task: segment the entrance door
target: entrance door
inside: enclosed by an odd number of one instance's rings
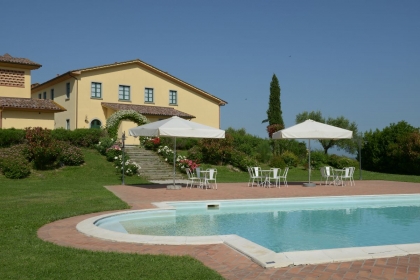
[[[101,121],[100,121],[96,119],[97,120],[93,120],[90,125],[90,128],[95,128],[100,129],[101,127]]]

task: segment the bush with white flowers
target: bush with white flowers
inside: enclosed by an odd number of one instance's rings
[[[139,169],[141,169],[140,165],[133,161],[125,158],[123,162],[122,155],[121,155],[114,157],[114,164],[118,174],[122,174],[123,170],[123,164],[124,166],[124,174],[128,176],[131,176],[139,173]]]
[[[129,120],[134,122],[139,125],[142,125],[148,123],[148,122],[147,118],[136,111],[134,110],[120,110],[111,115],[107,120],[106,124],[106,128],[110,137],[116,138],[117,136],[119,126],[121,121],[124,120]]]

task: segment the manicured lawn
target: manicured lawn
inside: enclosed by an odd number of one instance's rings
[[[94,150],[85,150],[86,164],[79,167],[66,167],[61,170],[37,172],[33,174],[29,178],[21,180],[9,180],[0,174],[0,279],[223,279],[219,274],[208,268],[192,257],[178,257],[97,252],[76,249],[58,246],[41,240],[37,236],[37,230],[43,225],[56,220],[87,213],[128,208],[128,205],[120,200],[102,186],[120,184],[121,180],[115,174],[115,168]],[[147,182],[138,177],[126,177],[126,184]]]

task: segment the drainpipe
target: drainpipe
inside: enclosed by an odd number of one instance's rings
[[[76,113],[75,118],[75,129],[79,128],[78,127],[78,81],[77,77],[73,76],[70,72],[69,75],[76,80],[76,84],[75,97],[75,115]]]

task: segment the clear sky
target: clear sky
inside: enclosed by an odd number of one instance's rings
[[[0,55],[7,53],[16,57],[26,57],[44,66],[32,72],[32,81],[41,83],[70,70],[135,59],[140,59],[228,102],[221,110],[221,128],[245,128],[248,133],[267,138],[266,125],[261,123],[267,116],[270,83],[273,73],[278,77],[281,88],[281,103],[285,127],[294,126],[296,115],[304,111],[321,111],[324,117],[343,116],[357,123],[360,131],[380,129],[403,120],[416,127],[420,126],[420,0],[354,0],[350,1],[300,0],[291,1],[271,0],[208,0],[192,1],[178,0],[96,1],[78,0],[68,1],[44,0],[40,1],[0,0],[1,26]]]

